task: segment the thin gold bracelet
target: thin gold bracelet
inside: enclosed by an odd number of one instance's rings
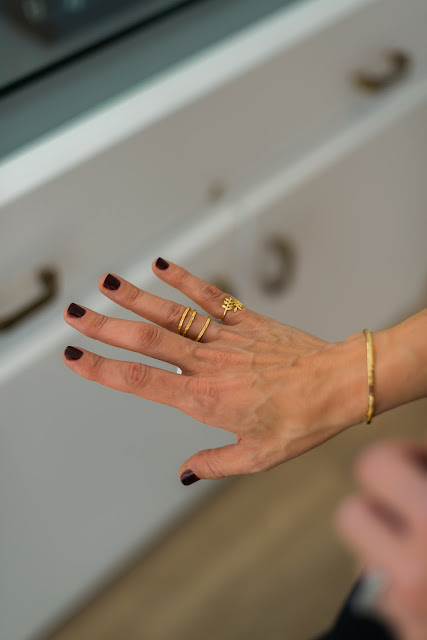
[[[374,363],[375,365],[372,337],[371,333],[368,329],[364,329],[363,331],[366,337],[367,355],[368,388],[368,407],[365,419],[365,421],[368,425],[370,423],[374,412]]]

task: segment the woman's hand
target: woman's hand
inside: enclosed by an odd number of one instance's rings
[[[237,443],[196,453],[181,466],[179,473],[184,483],[189,484],[200,478],[216,479],[235,474],[242,474],[267,470],[318,445],[350,425],[362,421],[366,408],[367,389],[366,374],[366,349],[363,333],[356,334],[342,343],[330,343],[249,310],[228,311],[221,324],[212,320],[199,343],[194,341],[205,324],[205,316],[198,313],[185,338],[176,332],[185,307],[143,291],[122,278],[110,275],[99,278],[98,286],[101,292],[118,304],[151,322],[132,321],[107,317],[88,309],[79,312],[74,304],[63,312],[66,322],[86,336],[176,365],[182,370],[182,375],[140,363],[108,359],[84,350],[67,349],[63,361],[77,374],[107,386],[177,408],[200,421],[236,433]],[[194,276],[179,266],[159,259],[153,266],[154,274],[186,295],[214,318],[220,319],[224,311],[222,305],[228,294]]]
[[[340,506],[336,515],[336,526],[345,543],[355,552],[367,571],[378,571],[386,577],[386,586],[377,599],[375,607],[395,628],[402,640],[427,640],[427,446],[407,442],[393,441],[374,445],[360,456],[355,467],[356,478],[362,489],[360,494],[346,499]]]

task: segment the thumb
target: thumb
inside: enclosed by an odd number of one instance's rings
[[[244,444],[240,442],[217,448],[203,450],[195,454],[180,466],[179,474],[181,481],[185,486],[193,483],[200,479],[218,479],[233,475],[249,473],[251,470],[251,458]]]

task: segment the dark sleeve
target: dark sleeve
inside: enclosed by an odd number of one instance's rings
[[[351,598],[359,585],[358,581],[352,589],[345,602],[332,628],[327,632],[314,640],[398,640],[391,630],[373,618],[353,613],[350,604]]]

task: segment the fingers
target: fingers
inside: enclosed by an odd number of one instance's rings
[[[63,361],[69,368],[82,377],[117,390],[133,394],[140,397],[183,410],[182,406],[183,400],[187,395],[186,390],[188,378],[184,376],[136,362],[129,362],[110,359],[98,355],[81,348],[67,347],[63,354]]]
[[[149,356],[178,366],[185,372],[191,372],[195,351],[199,347],[194,341],[186,340],[182,337],[154,324],[109,317],[99,314],[87,308],[71,303],[64,312],[64,318],[68,324],[85,335],[105,343]]]
[[[403,555],[404,547],[402,540],[395,531],[387,526],[369,502],[361,496],[353,496],[344,500],[339,507],[336,514],[336,527],[339,533],[358,555],[363,557],[370,565],[387,566],[395,572]]]
[[[397,598],[410,618],[427,616],[427,517],[426,513],[427,479],[425,469],[425,446],[404,442],[388,442],[375,445],[362,454],[356,463],[355,474],[364,491],[362,495],[352,497],[343,502],[337,511],[336,526],[339,533],[344,540],[366,564],[383,569],[389,580],[389,587],[384,596],[386,604],[393,597]]]
[[[215,286],[193,275],[180,266],[169,261],[167,262],[160,257],[152,266],[154,273],[162,280],[180,291],[192,300],[213,317],[218,319],[222,317],[225,309],[222,306],[226,297],[232,297],[227,293],[222,291]],[[240,310],[233,308],[227,312],[222,322],[226,325],[236,325],[250,317],[252,313],[244,307]]]
[[[425,540],[427,536],[427,473],[419,461],[420,455],[420,446],[404,442],[388,442],[371,447],[360,456],[355,467],[355,475],[358,482],[368,495],[388,508],[409,524],[412,533]]]
[[[233,475],[250,473],[253,469],[253,461],[254,457],[249,447],[244,444],[242,440],[237,443],[217,448],[203,450],[195,454],[182,464],[179,471],[179,475],[182,483],[188,485],[200,479],[219,479]]]
[[[137,287],[123,278],[110,274],[105,274],[98,280],[98,288],[105,295],[121,306],[146,319],[176,334],[180,320],[187,307],[147,292]],[[185,337],[195,340],[202,330],[207,317],[197,313]],[[206,331],[201,338],[199,342],[206,342],[218,338],[222,328],[218,323],[212,321]],[[190,318],[189,312],[181,329],[182,334]]]

